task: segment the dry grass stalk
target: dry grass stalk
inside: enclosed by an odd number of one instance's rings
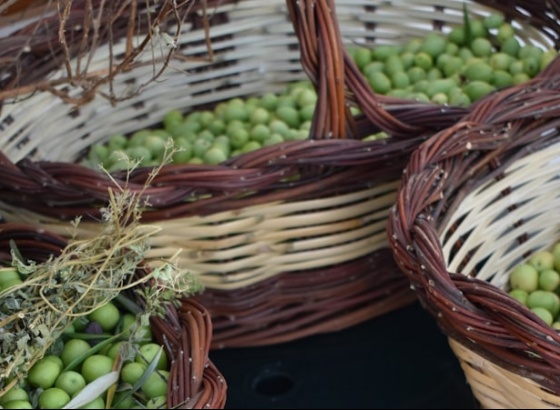
[[[108,1],[104,0],[49,0],[40,5],[41,10],[29,24],[0,39],[0,102],[21,98],[39,91],[49,92],[69,103],[80,106],[100,95],[114,103],[131,98],[141,92],[148,84],[158,80],[173,59],[197,58],[212,59],[213,55],[209,38],[209,14],[207,9],[214,0],[165,0],[161,1],[145,0]],[[187,57],[178,50],[179,36],[184,34],[184,23],[196,10],[201,12],[201,20],[207,34],[208,57]],[[138,85],[121,96],[116,94],[112,84],[118,75],[140,65],[153,64],[153,76],[147,83]],[[109,55],[106,68],[91,69],[90,64],[99,46],[109,44]],[[113,45],[125,41],[125,51],[121,53],[114,50]],[[56,77],[49,76],[52,72],[60,70]],[[150,58],[140,57],[146,53]]]
[[[140,266],[149,247],[148,242],[149,237],[159,231],[159,227],[139,223],[143,209],[146,205],[142,199],[142,192],[136,193],[118,185],[116,190],[110,189],[110,203],[103,211],[102,230],[92,238],[71,240],[59,257],[52,257],[45,262],[24,261],[18,258],[17,250],[13,250],[13,265],[24,279],[23,283],[0,291],[2,306],[0,310],[0,381],[0,396],[25,376],[33,364],[42,357],[63,332],[75,319],[86,315],[128,289],[138,290],[145,301],[144,314],[156,315],[164,313],[166,304],[175,303],[181,298],[199,292],[201,288],[194,276],[182,271],[169,261],[154,269],[148,268],[145,275],[134,275]],[[169,149],[162,164],[168,163],[175,149]],[[150,181],[156,176],[159,168],[154,168]],[[139,286],[150,281],[158,286]],[[78,219],[74,224],[76,229],[79,223]],[[137,164],[131,164],[132,170]]]

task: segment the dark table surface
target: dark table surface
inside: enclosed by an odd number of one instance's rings
[[[222,372],[228,384],[228,395],[226,409],[243,409],[256,408],[269,409],[292,408],[376,408],[477,409],[478,405],[472,394],[458,361],[448,345],[447,339],[441,332],[432,318],[418,303],[414,304],[345,330],[333,333],[312,336],[292,342],[266,347],[229,349],[212,351],[210,357]]]

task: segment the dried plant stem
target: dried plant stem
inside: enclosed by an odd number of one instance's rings
[[[24,279],[21,284],[0,291],[3,304],[0,310],[0,396],[18,381],[25,378],[30,368],[45,355],[50,347],[76,318],[87,315],[128,289],[135,289],[145,300],[142,306],[150,316],[164,311],[166,303],[174,303],[181,298],[201,290],[194,278],[169,263],[153,269],[140,266],[148,249],[149,237],[160,231],[160,227],[140,224],[141,212],[145,207],[142,192],[133,192],[115,182],[116,188],[109,188],[109,203],[103,210],[102,229],[92,238],[71,240],[58,256],[41,263],[19,260],[14,250],[12,264]],[[149,184],[164,164],[168,163],[175,151],[169,141],[162,165],[154,169],[148,179]],[[138,268],[144,268],[144,274],[137,274]],[[133,170],[136,164],[131,164],[129,173]],[[149,282],[156,286],[141,286]],[[4,381],[13,376],[11,383]],[[79,220],[74,223],[76,229],[79,224]]]
[[[182,60],[192,59],[177,48],[184,22],[193,11],[202,9],[203,24],[209,57],[206,61],[213,59],[207,9],[215,0],[195,0],[187,1],[165,0],[160,2],[133,0],[122,2],[109,2],[102,0],[53,0],[52,14],[45,13],[14,34],[15,38],[26,37],[28,41],[13,45],[6,39],[0,39],[0,102],[10,103],[12,99],[22,98],[38,91],[47,91],[69,103],[79,106],[87,103],[100,94],[114,103],[129,99],[141,92],[147,85],[158,80],[174,58]],[[112,84],[119,74],[135,68],[137,64],[153,66],[153,75],[131,92],[127,90],[123,95],[116,95]],[[105,68],[95,73],[89,70],[99,48],[106,44],[109,54]],[[121,56],[114,46],[123,40],[125,49]],[[39,64],[28,56],[35,56],[46,61],[50,57],[48,64]],[[141,60],[141,55],[151,47],[151,59]],[[171,39],[171,44],[156,44],[164,37]],[[59,69],[58,75],[48,78],[47,74]],[[26,70],[26,64],[35,64],[34,70]],[[108,90],[101,90],[105,85]],[[60,87],[67,84],[71,87]],[[200,60],[200,56],[193,59]]]

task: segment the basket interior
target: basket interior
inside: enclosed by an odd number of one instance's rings
[[[34,159],[73,162],[80,158],[91,144],[107,141],[114,134],[128,134],[139,129],[157,126],[167,111],[177,109],[186,112],[232,98],[281,91],[290,82],[307,78],[299,60],[299,45],[287,13],[284,0],[246,0],[233,3],[224,3],[208,11],[210,18],[209,42],[215,58],[210,62],[205,32],[201,24],[201,16],[196,14],[182,25],[177,48],[179,52],[156,82],[150,82],[155,72],[163,67],[162,55],[169,49],[169,36],[174,36],[173,27],[169,28],[167,35],[157,34],[131,70],[119,74],[114,81],[99,89],[98,95],[91,101],[78,107],[66,103],[49,93],[39,93],[4,102],[0,116],[0,143],[5,154],[14,162],[26,157]],[[463,3],[467,4],[469,13],[474,16],[486,16],[492,9],[471,1],[394,1],[336,0],[336,11],[342,39],[345,45],[399,44],[408,39],[425,35],[435,30],[447,33],[454,24],[462,24]],[[92,73],[106,71],[111,52],[117,62],[125,54],[125,41],[121,40],[112,45],[112,52],[108,46],[99,46],[87,68]],[[553,40],[537,29],[525,23],[514,22],[518,37],[524,42],[531,42],[545,48],[553,46]],[[77,97],[84,92],[78,87],[63,86],[72,96]],[[101,94],[123,99],[114,105]],[[52,74],[51,79],[61,78],[66,72],[62,70]]]
[[[460,272],[486,281],[503,290],[508,290],[508,278],[512,269],[536,251],[549,248],[560,239],[560,220],[558,213],[560,198],[560,144],[556,143],[542,150],[523,156],[512,163],[504,172],[499,179],[488,180],[463,198],[442,231],[442,243],[448,269],[453,272]]]

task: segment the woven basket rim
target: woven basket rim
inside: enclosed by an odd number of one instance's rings
[[[466,194],[485,183],[499,178],[507,167],[526,155],[560,143],[557,133],[545,131],[558,126],[558,97],[560,93],[560,76],[556,75],[560,62],[556,59],[550,70],[532,81],[484,99],[472,112],[456,125],[438,133],[416,149],[403,173],[397,203],[392,207],[387,228],[392,251],[402,271],[407,277],[419,298],[438,322],[444,333],[491,362],[530,379],[560,395],[560,387],[557,382],[559,334],[500,288],[465,271],[454,272],[449,270],[442,248],[443,230]]]

